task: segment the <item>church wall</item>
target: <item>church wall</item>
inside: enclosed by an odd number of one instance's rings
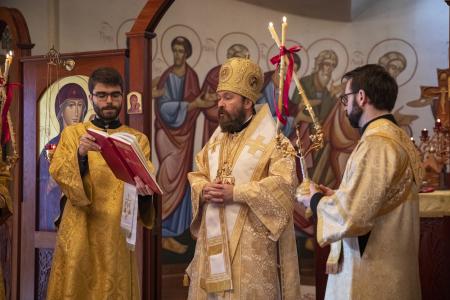
[[[201,60],[195,67],[201,84],[208,70],[218,64],[216,56],[218,43],[224,36],[233,32],[246,33],[253,38],[260,56],[260,64],[264,71],[268,71],[267,50],[273,43],[267,28],[268,21],[273,21],[278,27],[284,14],[288,17],[288,38],[300,42],[303,46],[308,47],[319,39],[332,38],[342,43],[349,56],[347,70],[366,62],[370,51],[378,43],[391,38],[404,40],[412,46],[417,54],[417,63],[408,58],[408,67],[404,76],[409,78],[415,65],[417,69],[408,82],[400,87],[397,108],[404,106],[401,113],[420,116],[411,125],[416,139],[421,128],[432,127],[434,121],[429,106],[420,109],[408,107],[406,103],[419,97],[420,93],[419,85],[436,85],[436,69],[448,67],[448,8],[443,1],[408,0],[382,1],[375,1],[351,23],[313,19],[267,9],[233,0],[195,1],[175,1],[156,30],[159,42],[166,28],[178,24],[189,26],[201,39],[192,43],[194,53],[188,63],[197,58],[202,47]],[[105,0],[93,1],[83,0],[79,1],[59,1],[59,50],[63,53],[121,48],[125,47],[125,33],[131,28],[133,20],[146,2],[142,0],[121,1],[117,0],[109,1]],[[28,24],[32,41],[35,45],[33,55],[44,55],[50,46],[48,27],[49,6],[54,1],[2,0],[2,6],[18,8],[23,14]],[[172,62],[171,53],[167,53],[164,61],[160,42],[158,43],[154,59],[154,77],[159,76]],[[306,74],[311,72],[314,57],[309,57],[309,69]],[[404,43],[399,42],[400,46],[410,52],[410,47]],[[399,84],[406,82],[407,78],[403,78]],[[233,35],[239,39],[246,40],[238,35]]]

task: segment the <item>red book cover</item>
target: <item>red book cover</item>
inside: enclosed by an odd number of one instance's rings
[[[109,135],[105,132],[89,128],[88,127],[88,132],[96,139],[96,143],[100,145],[102,155],[108,165],[117,178],[130,184],[135,185],[134,177],[137,176],[157,194],[162,194],[163,192],[157,183],[155,178],[151,173],[146,165],[146,160],[138,144],[130,142],[130,141],[119,136]]]

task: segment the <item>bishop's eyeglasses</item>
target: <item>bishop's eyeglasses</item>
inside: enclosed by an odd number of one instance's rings
[[[121,100],[123,96],[121,92],[117,91],[116,91],[109,93],[105,92],[101,92],[93,93],[93,97],[94,96],[100,101],[106,101],[109,96],[111,96],[111,99],[116,101]]]
[[[344,94],[341,96],[340,97],[340,102],[345,106],[347,106],[348,102],[348,96],[353,94],[357,94],[357,92],[349,92],[351,93]]]

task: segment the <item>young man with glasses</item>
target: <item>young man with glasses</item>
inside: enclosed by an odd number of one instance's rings
[[[102,157],[100,147],[92,136],[87,133],[88,127],[106,131],[110,134],[117,132],[125,132],[135,135],[147,159],[148,165],[153,168],[150,161],[150,144],[145,134],[120,123],[119,116],[123,99],[123,81],[121,75],[113,68],[101,68],[94,71],[89,80],[89,98],[92,102],[96,116],[92,121],[69,126],[64,129],[50,165],[50,174],[60,186],[67,199],[59,228],[48,287],[47,299],[140,299],[138,276],[134,253],[126,246],[126,239],[120,228],[124,183],[116,178]],[[151,227],[153,222],[152,190],[138,177],[134,177],[139,198],[139,206],[140,218],[146,226]]]
[[[317,239],[321,247],[331,243],[331,251],[327,263],[328,280],[325,299],[421,299],[418,263],[419,231],[419,214],[418,191],[423,171],[418,153],[409,136],[397,124],[391,112],[395,104],[398,88],[394,78],[379,65],[365,65],[345,74],[346,84],[345,93],[341,98],[342,104],[346,105],[346,112],[352,126],[359,128],[362,136],[348,160],[341,184],[336,191],[323,186],[317,189],[311,184],[311,195],[299,199],[305,206],[310,207],[317,219]]]

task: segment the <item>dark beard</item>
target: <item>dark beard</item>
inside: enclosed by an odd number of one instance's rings
[[[93,107],[95,112],[99,118],[103,119],[104,121],[109,122],[116,120],[118,117],[122,106],[116,107],[112,105],[109,105],[101,109],[95,104],[93,102]],[[103,112],[103,110],[107,110],[108,109],[114,109],[116,113],[110,116],[106,116]]]
[[[348,118],[350,123],[353,128],[359,128],[359,122],[363,112],[362,108],[356,103],[356,100],[354,103],[355,105],[353,106],[351,111],[350,114],[347,114],[347,118]]]
[[[240,131],[245,121],[245,113],[243,109],[239,111],[237,116],[233,119],[231,115],[222,107],[220,107],[218,111],[218,116],[219,124],[221,128],[222,132],[234,133]],[[220,115],[223,113],[225,115]]]

